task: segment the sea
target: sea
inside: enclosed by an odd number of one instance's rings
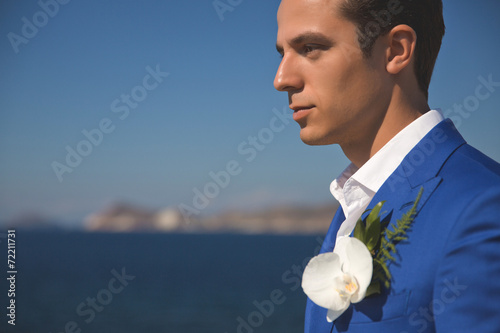
[[[7,238],[0,238],[0,332],[39,333],[128,333],[151,332],[186,333],[196,332],[239,333],[303,332],[304,314],[306,298],[300,286],[300,279],[303,269],[309,260],[319,249],[322,239],[320,235],[309,236],[248,235],[232,234],[92,233],[69,231],[15,231],[15,273],[10,275],[7,263]]]

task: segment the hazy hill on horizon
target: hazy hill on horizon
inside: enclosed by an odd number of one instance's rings
[[[237,210],[230,210],[208,216],[197,216],[185,217],[177,208],[168,208],[156,210],[129,203],[118,202],[106,206],[104,209],[87,215],[77,229],[81,229],[90,232],[178,232],[219,233],[224,232],[254,234],[268,233],[275,234],[325,234],[332,218],[338,206],[337,202],[313,206],[285,205],[280,205],[258,210],[247,211]],[[11,228],[28,230],[35,229],[64,229],[63,224],[57,221],[53,221],[38,214],[25,214],[5,223],[6,228]]]

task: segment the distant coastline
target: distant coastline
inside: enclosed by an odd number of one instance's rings
[[[315,206],[299,206],[287,205],[268,208],[263,210],[247,212],[235,210],[209,216],[186,219],[176,208],[168,208],[156,211],[135,205],[120,203],[109,205],[102,210],[88,215],[80,226],[68,229],[90,232],[123,233],[146,232],[181,233],[224,233],[257,234],[325,234],[339,203],[334,203]],[[28,230],[65,230],[64,224],[55,222],[34,214],[20,217],[3,225],[4,227]]]

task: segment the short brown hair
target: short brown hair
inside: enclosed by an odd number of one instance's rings
[[[340,6],[340,12],[347,19],[355,23],[358,29],[358,40],[362,51],[365,57],[370,57],[374,44],[378,37],[389,33],[392,28],[400,24],[405,24],[413,28],[417,36],[415,55],[415,72],[420,88],[428,98],[428,90],[432,74],[445,31],[442,0],[343,0]]]

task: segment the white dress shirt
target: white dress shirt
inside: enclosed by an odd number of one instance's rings
[[[366,209],[378,190],[402,162],[404,158],[428,132],[444,119],[441,113],[436,110],[431,110],[415,120],[396,135],[373,156],[359,169],[352,163],[344,170],[340,176],[331,183],[330,188],[331,193],[339,202],[346,218],[340,227],[337,234],[337,238],[350,235],[354,229],[358,219]]]

